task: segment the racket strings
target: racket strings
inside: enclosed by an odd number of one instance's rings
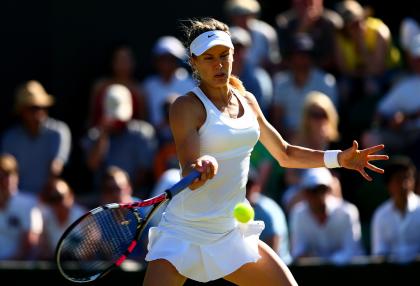
[[[133,239],[135,239],[137,231],[137,218],[133,211],[122,208],[111,208],[89,215],[74,228],[72,230],[62,242],[60,257],[60,262],[64,271],[68,275],[74,278],[92,276],[99,274],[112,266],[126,251]]]

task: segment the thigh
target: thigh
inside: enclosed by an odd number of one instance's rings
[[[231,274],[227,275],[224,279],[241,286],[252,285],[277,285],[286,286],[297,285],[297,283],[289,269],[274,251],[268,245],[261,241],[259,242],[259,253],[261,257],[256,263],[248,263],[244,265]]]
[[[162,259],[158,259],[149,262],[148,264],[143,283],[143,286],[165,285],[170,286],[179,286],[184,284],[186,280],[186,277],[182,276],[170,262],[166,260]]]

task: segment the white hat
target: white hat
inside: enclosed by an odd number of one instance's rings
[[[417,34],[413,36],[410,41],[409,44],[408,50],[411,55],[411,56],[416,57],[420,57],[420,34]]]
[[[111,119],[115,119],[123,121],[127,121],[131,119],[133,111],[131,93],[128,88],[123,85],[119,84],[112,84],[107,88],[105,93],[104,108],[104,113],[107,118]]]
[[[174,56],[179,59],[184,60],[186,57],[186,50],[183,44],[176,37],[170,36],[163,36],[158,39],[153,48],[153,54],[158,56],[160,55],[169,54]]]
[[[409,50],[410,43],[412,39],[415,35],[420,33],[420,27],[418,23],[413,18],[407,17],[401,21],[400,28],[400,43],[404,50]]]
[[[231,38],[229,34],[223,31],[219,30],[211,30],[213,31],[208,31],[201,34],[192,41],[190,45],[190,52],[196,56],[199,56],[209,49],[217,45],[225,46],[233,49],[234,47]]]
[[[304,188],[313,188],[322,185],[330,187],[333,181],[333,178],[331,173],[330,170],[324,167],[320,167],[322,168],[313,168],[305,170],[305,171],[302,178],[301,185]]]
[[[243,28],[238,26],[233,26],[229,28],[231,36],[232,43],[235,45],[240,45],[246,47],[247,47],[251,46],[252,42],[251,36],[249,32]]]

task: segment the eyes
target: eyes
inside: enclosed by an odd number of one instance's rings
[[[203,60],[208,63],[212,63],[216,61],[219,61],[223,63],[230,62],[233,60],[232,54],[229,51],[228,53],[224,53],[219,56],[210,55],[208,54],[204,56]]]

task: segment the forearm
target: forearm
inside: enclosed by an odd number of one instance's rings
[[[87,159],[87,163],[88,167],[92,170],[96,170],[102,162],[108,148],[109,143],[107,138],[104,138],[100,137],[89,152]]]
[[[267,125],[261,128],[261,133],[260,140],[261,142],[278,162],[281,166],[291,168],[313,168],[320,167],[324,166],[324,152],[319,150],[315,150],[303,147],[290,144],[284,140],[278,132],[271,125]]]

